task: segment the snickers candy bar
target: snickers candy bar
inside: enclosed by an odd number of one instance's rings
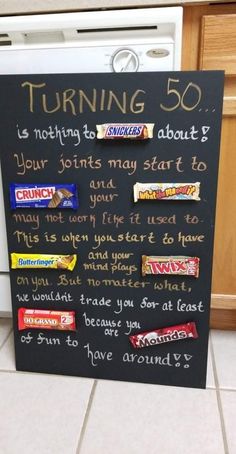
[[[199,195],[200,191],[200,182],[190,183],[136,183],[133,187],[134,202],[137,202],[139,200],[188,200],[199,201],[200,199]]]
[[[180,256],[150,256],[142,255],[142,276],[151,275],[149,274],[158,275],[182,275],[193,276],[197,278],[199,275],[199,265],[200,259],[196,257]]]
[[[23,208],[63,208],[78,209],[78,195],[77,188],[75,184],[17,184],[13,183],[15,184],[10,184],[10,203],[12,209]]]
[[[32,269],[36,268],[53,269],[60,269],[72,271],[74,269],[77,259],[77,255],[57,255],[45,254],[11,253],[11,269],[18,269],[27,268]]]
[[[108,124],[96,125],[97,131],[97,138],[100,139],[142,139],[140,140],[153,138],[153,132],[154,124],[149,123],[145,124],[120,124],[117,123],[113,124]]]
[[[72,331],[76,331],[75,316],[75,311],[60,311],[40,310],[21,308],[18,311],[18,330],[31,329],[46,329],[53,330]]]
[[[140,348],[152,346],[174,341],[181,340],[188,338],[197,339],[198,335],[195,323],[190,321],[189,323],[158,329],[137,334],[129,336],[130,342],[134,348]]]

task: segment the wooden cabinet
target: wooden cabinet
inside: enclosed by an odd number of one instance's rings
[[[236,14],[220,15],[215,14],[209,16],[205,15],[202,17],[201,30],[200,55],[199,62],[200,68],[204,70],[213,69],[220,69],[225,70],[225,74],[231,76],[236,75]]]
[[[225,88],[224,107],[223,111],[224,115],[236,115],[236,14],[216,14],[214,15],[203,15],[201,23],[201,33],[199,55],[199,69],[208,70],[221,69],[225,71]]]
[[[236,189],[236,5],[230,4],[223,5],[193,6],[184,6],[184,15],[183,56],[183,70],[194,70],[199,69],[204,70],[221,69],[225,70],[225,83],[220,162],[217,203],[213,269],[212,294],[211,326],[217,328],[236,329],[236,203],[235,199]]]

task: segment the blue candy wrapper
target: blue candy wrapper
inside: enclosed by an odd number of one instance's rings
[[[78,195],[77,186],[74,184],[10,184],[10,204],[12,209],[23,208],[47,208],[70,209],[77,209],[79,205],[78,200]]]

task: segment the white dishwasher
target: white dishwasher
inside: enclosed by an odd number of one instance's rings
[[[182,7],[167,7],[165,8],[154,8],[55,14],[9,17],[0,17],[0,74],[76,73],[158,71],[169,71],[180,70],[181,60],[182,30]],[[11,312],[11,303],[9,269],[3,197],[1,175],[0,176],[0,293],[0,316],[8,316]]]

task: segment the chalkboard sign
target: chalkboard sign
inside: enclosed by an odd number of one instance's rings
[[[0,143],[9,253],[56,254],[77,255],[77,263],[74,270],[16,269],[10,271],[14,325],[14,333],[17,370],[193,387],[205,387],[211,283],[213,240],[223,91],[223,72],[174,72],[126,74],[81,74],[1,76],[0,95],[1,124]],[[11,209],[9,191],[10,183],[33,184],[77,184],[79,204],[78,209]],[[75,311],[77,332],[40,329],[18,330],[18,311],[20,307],[45,310]],[[137,183],[200,183],[200,200],[139,200],[134,203],[133,186]],[[199,276],[162,274],[142,275],[142,256],[186,256],[200,258]],[[199,338],[189,338],[134,349],[128,336],[194,321]],[[96,125],[106,123],[154,123],[153,139],[144,140],[97,140]]]

